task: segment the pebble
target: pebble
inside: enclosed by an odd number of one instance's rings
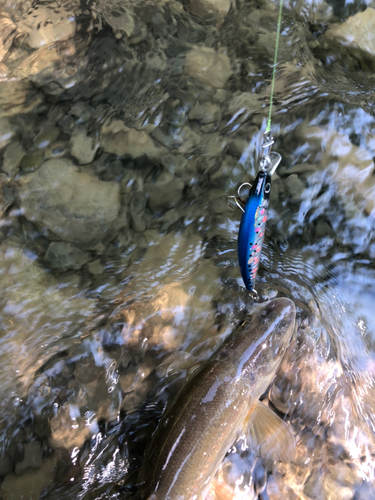
[[[71,153],[77,160],[79,164],[83,165],[91,163],[94,159],[97,150],[99,146],[95,139],[87,135],[87,132],[84,130],[73,131],[73,133],[70,141],[71,149]]]
[[[133,229],[138,232],[144,232],[146,228],[145,211],[146,206],[147,202],[147,198],[143,192],[134,192],[131,197],[129,208],[129,212],[132,224]]]
[[[91,275],[96,275],[94,276],[103,274],[104,270],[104,269],[101,263],[100,259],[96,259],[88,264],[87,267],[87,269]]]
[[[59,129],[56,127],[50,127],[43,130],[37,134],[33,141],[35,146],[40,149],[43,149],[47,147],[51,144],[56,141],[60,133]]]
[[[38,170],[41,166],[43,162],[44,158],[44,152],[39,149],[34,151],[30,151],[25,154],[20,162],[19,167],[21,172],[25,174],[34,172]]]
[[[56,269],[62,272],[69,269],[73,270],[77,270],[84,266],[90,259],[89,253],[81,250],[73,244],[64,242],[52,242],[49,246],[45,258],[46,264],[53,269]]]
[[[19,168],[21,160],[25,155],[25,150],[20,142],[16,141],[10,143],[5,149],[4,154],[2,171],[6,173],[12,178],[17,172]]]

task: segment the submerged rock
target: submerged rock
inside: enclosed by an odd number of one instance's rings
[[[74,35],[76,30],[76,23],[73,13],[62,9],[52,8],[40,5],[30,10],[19,23],[19,28],[28,34],[27,44],[32,48],[38,48],[54,42],[66,40]]]
[[[335,40],[350,49],[358,49],[364,53],[373,57],[375,57],[375,8],[368,7],[365,11],[356,14],[348,18],[344,23],[332,25],[327,31],[325,35],[327,40]]]
[[[81,250],[72,244],[63,242],[52,242],[49,246],[45,257],[45,261],[51,268],[63,271],[70,269],[74,270],[78,270],[90,260],[90,255],[86,252]]]
[[[207,47],[197,47],[186,54],[185,65],[185,70],[188,75],[199,80],[204,84],[217,88],[224,88],[232,72],[229,59],[227,55],[223,53]]]
[[[87,164],[91,163],[94,159],[96,152],[98,148],[98,144],[95,142],[94,138],[88,136],[85,130],[79,130],[74,132],[71,139],[71,154],[78,160],[79,164]]]
[[[231,0],[190,0],[190,9],[191,13],[199,17],[204,18],[213,14],[223,17],[228,13],[231,6]]]
[[[22,144],[16,141],[9,144],[6,148],[4,152],[3,163],[2,171],[10,176],[14,176],[17,172],[21,161],[25,154],[25,151]]]
[[[61,159],[53,159],[44,163],[37,172],[22,177],[20,190],[21,206],[25,217],[50,231],[64,241],[86,246],[94,246],[103,237],[116,227],[116,221],[120,208],[120,185],[114,182],[107,182],[101,181],[87,173],[79,171],[69,160]]]
[[[0,150],[4,148],[7,144],[11,142],[16,132],[15,127],[7,118],[0,118]]]
[[[117,120],[108,126],[103,127],[100,142],[105,151],[121,156],[127,154],[135,158],[146,155],[151,159],[160,158],[164,150],[160,147],[156,146],[153,140],[146,132],[128,128],[121,121]]]
[[[85,418],[80,416],[80,412],[78,407],[74,405],[64,405],[59,410],[56,416],[51,419],[51,429],[50,446],[56,448],[61,447],[69,449],[74,447],[81,448],[85,441],[91,435],[90,427],[86,426]]]

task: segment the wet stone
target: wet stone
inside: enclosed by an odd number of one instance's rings
[[[60,132],[58,128],[56,127],[50,127],[43,130],[34,138],[34,144],[37,148],[42,149],[46,148],[47,147],[52,143],[56,141],[58,137]]]
[[[22,173],[29,173],[34,172],[38,170],[42,164],[44,159],[44,152],[38,149],[34,151],[26,153],[23,157],[20,163],[19,167]]]
[[[70,142],[71,144],[71,154],[77,159],[78,163],[83,165],[91,163],[94,159],[98,146],[94,138],[88,136],[85,130],[73,131],[72,137]]]
[[[16,141],[16,142],[9,143],[4,152],[3,163],[2,171],[12,177],[16,174],[19,168],[20,163],[25,154],[25,150],[20,142]]]
[[[46,264],[53,269],[57,269],[63,271],[70,269],[73,270],[77,270],[84,266],[90,259],[89,253],[81,250],[73,244],[64,242],[52,242],[49,246],[45,258]]]

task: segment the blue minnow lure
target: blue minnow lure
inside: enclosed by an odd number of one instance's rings
[[[260,170],[253,184],[246,183],[242,184],[238,190],[238,197],[230,197],[243,212],[238,237],[238,257],[241,274],[245,285],[248,290],[256,293],[254,289],[265,232],[271,187],[271,177],[281,160],[281,156],[275,152],[271,152],[270,149],[275,140],[267,132],[264,137],[263,147],[263,154],[259,162]],[[244,186],[250,186],[250,190],[246,203],[241,196],[241,192]]]

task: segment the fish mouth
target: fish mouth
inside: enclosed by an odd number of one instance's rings
[[[283,297],[274,299],[264,304],[263,309],[260,315],[262,321],[265,321],[270,327],[274,334],[283,335],[283,333],[290,332],[290,336],[294,328],[296,316],[296,308],[294,303],[292,300]]]
[[[284,319],[288,321],[288,320],[293,321],[295,320],[296,312],[296,308],[294,303],[291,299],[283,297],[284,298],[278,298],[274,299],[267,303],[266,308],[269,312],[275,315],[280,316],[284,316]]]

